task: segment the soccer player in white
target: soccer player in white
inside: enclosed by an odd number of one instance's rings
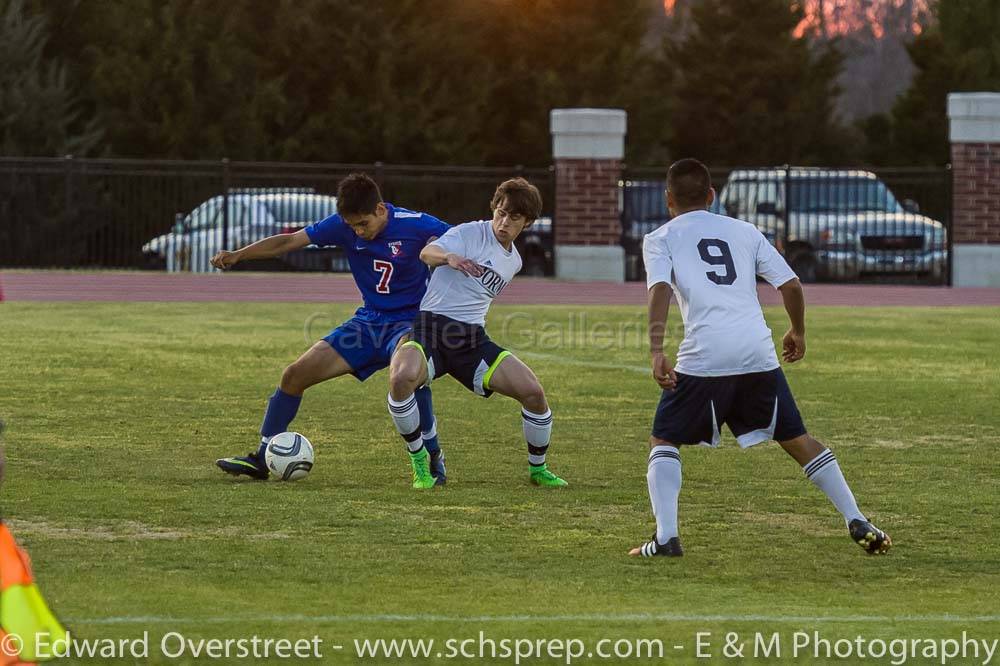
[[[491,202],[492,220],[458,224],[424,247],[419,258],[434,269],[414,325],[411,340],[397,349],[390,362],[389,410],[397,430],[407,443],[414,472],[413,488],[431,488],[434,484],[420,440],[419,416],[413,391],[446,373],[483,398],[496,392],[521,402],[523,433],[528,446],[529,480],[535,485],[560,488],[569,484],[548,470],[546,458],[552,427],[552,415],[540,382],[528,366],[488,338],[483,324],[492,301],[523,267],[513,240],[540,215],[542,203],[538,189],[522,177],[501,182]]]
[[[663,390],[653,425],[646,478],[657,529],[650,541],[630,550],[630,556],[682,556],[677,520],[677,506],[681,483],[680,445],[700,444],[718,446],[724,422],[745,448],[774,438],[803,468],[807,478],[825,493],[845,519],[852,539],[873,555],[887,552],[892,540],[863,516],[832,452],[807,433],[781,368],[756,293],[756,275],[760,275],[780,292],[792,326],[783,339],[783,360],[792,364],[805,356],[804,298],[800,282],[787,263],[756,227],[746,222],[707,212],[715,197],[707,167],[694,159],[683,159],[670,166],[667,179],[667,204],[673,219],[644,238],[643,251],[648,287],[649,336],[653,377]],[[662,349],[671,289],[680,307],[685,331],[674,367]]]

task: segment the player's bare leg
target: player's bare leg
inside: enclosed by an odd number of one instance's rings
[[[421,434],[420,417],[416,398],[414,394],[417,388],[427,383],[428,379],[427,361],[422,348],[416,342],[407,342],[398,347],[391,360],[388,402],[388,409],[398,433],[402,436],[407,446],[413,471],[413,488],[418,489],[427,489],[436,486],[436,481],[429,468],[431,463],[429,454],[424,446]]]
[[[417,345],[406,342],[401,344],[393,356],[390,366],[390,395],[393,399],[398,401],[413,395],[416,389],[427,381],[427,364],[423,353]]]
[[[683,551],[678,534],[678,501],[681,485],[681,464],[678,445],[652,435],[649,441],[650,452],[648,459],[647,481],[652,510],[656,521],[656,529],[650,540],[630,550],[628,555],[639,557],[651,557],[656,556],[679,557],[683,555]]]
[[[328,342],[320,340],[283,371],[278,389],[270,397],[260,432],[261,440],[257,450],[245,456],[223,458],[216,461],[218,467],[229,474],[247,476],[260,480],[267,479],[269,475],[264,459],[264,452],[272,436],[286,431],[297,412],[305,390],[321,382],[350,373],[353,369]]]
[[[564,487],[569,484],[548,470],[546,462],[546,455],[551,435],[552,423],[552,414],[546,399],[543,387],[531,369],[512,354],[508,353],[500,359],[493,372],[484,381],[484,387],[501,394],[516,399],[522,406],[522,420],[524,437],[527,443],[529,455],[529,479],[533,484],[545,487]]]
[[[892,544],[890,536],[875,526],[860,512],[853,494],[846,482],[833,452],[807,433],[793,439],[778,442],[782,448],[801,465],[808,479],[824,492],[844,518],[848,526],[852,539],[870,554],[884,554],[889,550]]]
[[[352,368],[330,344],[321,340],[316,343],[283,371],[279,387],[285,394],[301,397],[305,390],[321,382],[352,373]]]

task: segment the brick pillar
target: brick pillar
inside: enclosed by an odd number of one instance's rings
[[[954,177],[952,233],[953,245],[953,286],[1000,286],[1000,93],[953,93],[948,95],[948,113],[950,125],[951,157]]]
[[[624,282],[625,266],[624,250],[620,244],[621,230],[618,200],[626,129],[626,112],[618,109],[553,109],[550,116],[550,127],[553,138],[553,154],[556,172],[555,229],[555,262],[556,276],[561,279]]]

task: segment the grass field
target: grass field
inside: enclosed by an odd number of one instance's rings
[[[645,482],[647,438],[658,391],[647,373],[641,313],[635,308],[495,307],[491,333],[533,366],[547,390],[556,420],[549,464],[572,485],[562,492],[529,486],[517,406],[501,396],[483,402],[448,377],[434,384],[441,440],[448,454],[450,481],[447,488],[419,494],[409,488],[407,459],[385,409],[386,374],[360,384],[347,377],[309,390],[294,426],[317,446],[317,465],[308,479],[294,484],[238,482],[218,472],[213,460],[252,449],[265,402],[285,365],[306,348],[304,328],[315,338],[351,312],[351,307],[290,304],[9,304],[0,305],[0,416],[7,420],[8,479],[3,489],[3,514],[31,554],[44,593],[78,638],[133,638],[151,632],[150,662],[168,663],[158,652],[158,636],[174,630],[189,638],[323,637],[325,661],[352,661],[355,638],[492,638],[663,639],[670,663],[729,663],[721,653],[726,632],[819,630],[825,638],[949,638],[1000,638],[1000,369],[1000,309],[810,309],[808,357],[786,371],[810,431],[834,449],[863,509],[894,537],[889,557],[867,557],[848,538],[840,517],[791,460],[773,443],[741,452],[728,432],[721,450],[685,449],[680,529],[688,555],[679,560],[635,561],[624,554],[653,530]],[[712,659],[695,660],[695,633],[712,632]],[[783,314],[773,308],[766,313],[776,333],[784,331]]]

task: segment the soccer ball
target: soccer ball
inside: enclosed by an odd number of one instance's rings
[[[313,467],[314,459],[314,453],[312,445],[306,437],[296,432],[283,432],[271,438],[265,452],[265,462],[270,472],[278,479],[285,481],[294,481],[305,477]]]

